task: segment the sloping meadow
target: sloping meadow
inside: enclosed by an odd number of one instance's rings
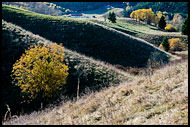
[[[112,84],[117,84],[123,81],[132,81],[133,77],[117,69],[110,65],[106,65],[102,62],[95,61],[91,58],[84,56],[72,51],[65,48],[65,62],[69,62],[69,75],[67,80],[67,84],[65,85],[65,89],[62,94],[66,96],[76,97],[76,95],[78,80],[80,80],[80,93],[84,93],[95,90],[100,90],[101,88],[110,86]],[[6,109],[5,104],[8,104],[13,112],[22,109],[18,109],[22,107],[20,104],[21,98],[20,93],[20,89],[11,84],[11,80],[10,73],[11,75],[12,66],[20,57],[29,46],[34,44],[41,45],[47,45],[52,44],[52,42],[32,33],[25,30],[20,27],[7,22],[3,20],[2,21],[2,71],[1,80],[3,91],[3,114]],[[31,107],[40,107],[35,104]]]
[[[159,49],[143,40],[118,31],[104,26],[87,21],[77,19],[57,17],[38,14],[5,5],[2,5],[2,18],[6,21],[11,22],[15,24],[20,26],[25,29],[57,43],[63,43],[63,46],[76,52],[81,53],[99,60],[107,62],[114,65],[118,64],[123,66],[140,67],[146,66],[148,60],[152,54],[159,54],[159,56],[153,56],[155,57],[159,57],[162,61],[167,62],[170,55],[163,51],[159,50]]]

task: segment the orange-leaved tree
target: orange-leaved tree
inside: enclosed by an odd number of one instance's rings
[[[40,98],[46,101],[48,101],[59,94],[57,92],[63,89],[63,85],[66,84],[66,80],[68,76],[68,67],[66,63],[64,63],[64,50],[62,46],[55,44],[51,44],[49,47],[45,46],[32,46],[27,50],[25,50],[25,52],[16,62],[13,66],[12,75],[11,75],[16,86],[19,86],[23,95],[24,101],[29,103],[33,100],[37,98],[39,99]]]

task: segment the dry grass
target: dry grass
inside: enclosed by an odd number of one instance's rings
[[[118,86],[112,86],[109,88],[96,93],[92,93],[81,98],[77,102],[73,102],[69,101],[64,103],[60,106],[53,109],[54,110],[49,109],[49,110],[36,113],[29,115],[22,116],[18,119],[11,122],[3,123],[7,124],[60,124],[58,125],[67,124],[84,124],[112,124],[116,125],[121,124],[150,124],[148,125],[157,124],[188,124],[188,64],[187,60],[183,62],[178,64],[168,65],[160,70],[157,70],[151,77],[141,76],[135,78],[137,79],[131,82],[127,82],[123,83]]]

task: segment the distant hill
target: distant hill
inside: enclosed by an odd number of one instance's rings
[[[147,65],[147,60],[150,58],[151,54],[156,52],[162,56],[161,59],[167,62],[168,56],[167,52],[162,51],[149,43],[143,40],[115,30],[105,26],[82,20],[69,18],[65,18],[35,14],[37,13],[25,12],[17,8],[7,6],[3,6],[2,11],[2,18],[7,21],[18,25],[22,27],[27,30],[46,38],[50,40],[58,43],[62,43],[67,48],[92,57],[99,60],[107,62],[114,65],[118,64],[124,66],[132,66],[141,67]]]
[[[61,6],[61,7],[70,9],[74,11],[87,11],[94,10],[100,8],[102,8],[108,5],[110,5],[116,7],[123,7],[124,3],[123,5],[123,2],[51,2],[54,3],[57,5]]]
[[[45,2],[2,2],[2,4],[9,5],[16,7],[17,7],[27,10],[38,13],[42,14],[51,15],[57,16],[58,15],[62,15],[65,10],[65,8],[61,8],[61,7],[56,5],[56,4]]]
[[[2,90],[3,88],[2,95],[3,96],[2,103],[2,115],[4,115],[7,110],[5,104],[8,104],[10,107],[13,115],[18,111],[20,112],[24,106],[24,112],[30,111],[31,109],[35,109],[40,107],[39,101],[33,103],[29,105],[24,104],[20,104],[21,100],[22,100],[19,88],[15,86],[11,83],[12,81],[10,75],[12,70],[12,66],[20,57],[29,46],[35,44],[44,45],[49,46],[47,45],[54,43],[30,32],[25,30],[20,27],[7,22],[2,19],[2,60],[3,58],[1,69],[2,67],[1,74],[2,74],[0,78],[1,84]],[[69,64],[69,75],[67,80],[67,84],[66,84],[62,94],[71,97],[76,97],[76,92],[78,81],[78,77],[79,69],[81,74],[80,79],[80,93],[90,92],[86,90],[98,90],[107,87],[111,84],[117,84],[124,81],[133,79],[133,77],[128,74],[121,71],[110,65],[106,65],[102,62],[96,61],[91,58],[82,55],[72,51],[65,48],[64,51],[65,55],[65,59]],[[76,66],[80,66],[77,71]]]
[[[188,2],[141,2],[133,4],[133,2],[130,2],[129,5],[132,6],[134,6],[129,10],[125,13],[126,18],[127,17],[129,17],[132,11],[140,9],[146,9],[153,8],[151,9],[155,12],[158,11],[162,11],[162,12],[166,11],[167,12],[171,15],[176,14],[174,13],[178,13],[180,14],[184,17],[188,15]]]

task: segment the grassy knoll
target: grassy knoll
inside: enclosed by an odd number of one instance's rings
[[[7,21],[18,25],[25,29],[41,36],[50,40],[54,42],[61,43],[67,48],[92,57],[99,60],[107,62],[114,65],[119,64],[123,66],[134,66],[139,67],[146,66],[148,60],[152,53],[156,52],[163,61],[167,62],[169,55],[143,40],[134,37],[124,33],[115,30],[105,26],[82,20],[77,19],[65,18],[50,16],[42,15],[34,13],[3,5],[2,10],[2,18]]]
[[[92,125],[188,125],[188,62],[187,60],[177,64],[168,65],[161,69],[157,71],[151,76],[140,76],[138,77],[130,83],[123,83],[118,86],[109,88],[105,90],[87,95],[76,102],[73,101],[63,102],[63,104],[58,107],[41,111],[42,112],[34,112],[29,115],[24,115],[13,121],[4,123],[4,124],[33,125],[37,125],[41,124],[52,125]]]
[[[7,22],[2,20],[2,60],[3,58],[2,65],[2,72],[1,81],[3,89],[3,110],[2,115],[4,115],[6,108],[5,104],[8,104],[10,107],[12,112],[15,113],[15,111],[20,111],[23,106],[28,110],[23,110],[25,111],[30,110],[32,105],[32,109],[39,108],[38,103],[28,105],[20,104],[21,99],[20,90],[19,88],[14,86],[11,82],[10,73],[11,75],[12,66],[20,57],[29,46],[33,44],[48,45],[52,43],[52,42],[32,33],[25,30],[20,27]],[[117,69],[110,65],[106,65],[102,62],[99,62],[85,56],[79,54],[70,50],[65,48],[65,53],[66,57],[65,59],[69,64],[69,75],[65,89],[62,94],[66,96],[72,96],[76,97],[76,92],[78,81],[78,77],[80,80],[80,93],[84,93],[95,90],[98,90],[104,87],[108,87],[112,84],[117,84],[123,81],[128,80],[132,80],[133,78],[132,76]],[[79,77],[78,73],[82,73],[83,74]],[[76,66],[79,66],[79,69],[76,69]]]
[[[169,38],[179,38],[186,43],[188,42],[188,36],[184,35],[183,34],[182,36],[180,32],[166,32],[162,31],[158,28],[154,26],[145,24],[142,23],[131,19],[132,18],[118,18],[117,23],[114,23],[114,24],[107,21],[107,22],[102,21],[94,19],[92,20],[91,21],[107,26],[131,35],[137,37],[141,38],[156,46],[159,46],[161,42],[162,42],[164,37],[167,36]]]

